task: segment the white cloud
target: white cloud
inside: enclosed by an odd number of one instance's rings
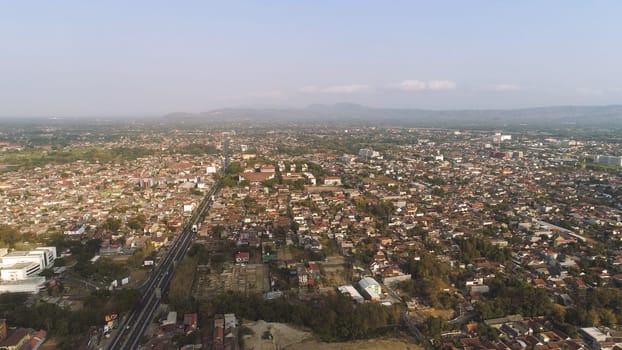
[[[508,84],[502,83],[504,84],[498,84],[493,87],[494,90],[499,92],[516,91],[521,90],[521,87],[517,85],[512,84]]]
[[[455,81],[445,80],[431,80],[433,81],[428,81],[428,89],[433,90],[455,90],[457,85]]]
[[[456,81],[446,80],[431,80],[427,81],[415,80],[404,80],[398,85],[399,89],[406,91],[412,91],[435,90],[455,90],[457,86]]]
[[[417,91],[424,90],[427,88],[427,84],[425,81],[415,80],[403,80],[399,85],[400,89],[407,91]]]
[[[330,93],[355,93],[369,90],[371,88],[367,85],[357,84],[354,84],[350,85],[343,85],[333,86],[327,87],[323,89],[323,92]]]
[[[351,84],[349,85],[338,85],[325,87],[309,86],[303,87],[298,91],[305,93],[320,93],[343,94],[349,94],[363,92],[371,90],[371,88],[369,85],[359,84]]]

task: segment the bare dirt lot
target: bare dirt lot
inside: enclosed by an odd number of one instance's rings
[[[422,350],[423,348],[417,345],[397,340],[379,339],[377,340],[367,340],[344,343],[326,343],[314,341],[299,343],[283,349],[288,350],[367,350],[383,349],[400,350]]]
[[[450,309],[442,309],[426,308],[428,309],[419,310],[414,313],[415,315],[424,319],[430,316],[437,317],[441,317],[446,320],[448,320],[454,317],[454,311]]]
[[[323,281],[326,287],[332,287],[338,287],[337,286],[350,283],[351,273],[347,267],[346,267],[344,258],[340,256],[329,256],[326,261],[322,262],[321,267],[323,275]]]
[[[266,266],[261,264],[249,264],[247,265],[227,265],[222,273],[207,273],[201,269],[197,269],[197,278],[194,284],[194,294],[197,299],[210,298],[225,291],[236,291],[246,293],[253,292],[262,293],[270,289],[267,281],[268,275],[268,270]]]
[[[398,340],[384,339],[359,341],[344,343],[326,343],[315,340],[311,332],[295,328],[286,324],[278,323],[269,323],[261,320],[256,322],[250,321],[244,321],[243,326],[251,330],[253,334],[244,336],[244,350],[275,350],[279,349],[288,350],[367,350],[382,349],[411,350],[420,350],[423,348],[418,345]]]
[[[244,321],[242,326],[251,329],[252,334],[244,336],[244,349],[249,350],[270,350],[283,349],[291,345],[299,343],[306,340],[310,340],[313,338],[311,333],[306,331],[300,330],[281,323],[271,323],[261,320],[257,321]],[[267,337],[268,331],[271,336]]]

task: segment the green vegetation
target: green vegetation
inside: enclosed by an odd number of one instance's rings
[[[92,326],[102,326],[105,314],[124,312],[130,309],[141,297],[140,292],[133,290],[120,290],[115,292],[105,291],[96,291],[87,296],[84,304],[88,306],[76,311],[72,311],[53,304],[39,302],[31,306],[27,304],[29,294],[13,293],[0,294],[0,317],[7,319],[7,323],[12,326],[20,326],[47,330],[49,335],[61,338],[59,349],[75,349],[82,338]]]
[[[292,190],[299,191],[303,191],[305,187],[305,180],[299,179],[301,180],[291,181],[284,181],[285,184],[289,185]]]
[[[533,287],[524,281],[509,277],[499,277],[488,282],[491,291],[486,295],[486,300],[477,304],[481,317],[485,319],[500,317],[510,314],[519,314],[530,317],[540,316],[544,316],[550,311],[553,304],[549,298],[545,289]]]
[[[88,148],[44,151],[40,149],[30,148],[20,152],[10,153],[4,153],[0,158],[0,163],[10,164],[19,167],[40,167],[49,164],[65,164],[75,162],[80,160],[91,163],[97,162],[106,163],[117,161],[133,160],[155,154],[154,150],[138,147],[127,148],[127,147],[108,148],[98,147],[92,147]]]
[[[201,244],[193,244],[188,252],[188,256],[197,260],[197,264],[202,265],[208,264],[210,261],[210,255],[205,245]],[[220,226],[214,227],[214,235],[216,235],[217,228],[222,228],[224,231],[224,227]]]
[[[178,347],[182,347],[186,345],[192,344],[196,344],[201,342],[201,340],[200,336],[201,336],[200,332],[196,331],[193,332],[187,335],[177,334],[173,336],[173,340]]]
[[[386,201],[373,201],[368,198],[363,197],[356,200],[356,207],[358,211],[365,214],[370,215],[381,221],[386,221],[391,214],[393,213],[394,209],[393,203]]]
[[[491,243],[486,239],[474,237],[463,239],[457,239],[456,243],[460,248],[460,259],[467,264],[473,263],[477,258],[483,258],[503,264],[505,264],[511,260],[512,252],[510,248],[501,248]]]
[[[254,294],[246,295],[239,293],[224,293],[208,304],[199,306],[201,310],[210,314],[231,312],[242,318],[253,320],[261,319],[271,322],[283,322],[308,327],[323,341],[345,341],[372,338],[396,329],[399,322],[400,312],[399,306],[383,306],[377,303],[355,304],[349,297],[341,295],[318,296],[313,302],[304,302],[297,299],[282,298],[274,300],[264,300],[261,295]]]
[[[90,261],[94,256],[98,254],[101,244],[101,239],[93,239],[89,240],[84,243],[78,242],[58,242],[62,237],[54,237],[52,240],[53,243],[60,243],[56,246],[59,251],[67,249],[71,250],[72,258],[76,260],[73,270],[81,276],[85,278],[91,278],[95,277],[110,281],[128,276],[129,271],[127,267],[113,262],[112,260],[105,258],[100,259],[94,263]]]
[[[134,230],[138,230],[143,228],[146,224],[146,218],[143,214],[139,214],[137,215],[129,218],[126,223],[127,227]]]
[[[131,257],[127,260],[127,265],[137,268],[143,266],[144,260],[149,259],[155,259],[156,252],[153,243],[147,242],[144,247],[135,251]]]
[[[222,178],[222,182],[221,182],[223,187],[233,187],[238,185],[238,181],[234,179],[234,176],[232,175],[226,175]]]
[[[77,259],[78,263],[88,261],[92,258],[98,253],[101,246],[101,239],[91,239],[84,243],[76,242],[71,242],[69,248],[73,256]]]
[[[102,226],[106,229],[114,233],[116,233],[120,228],[122,224],[121,220],[113,217],[108,217]]]
[[[214,145],[210,144],[203,144],[193,143],[188,145],[169,149],[170,154],[185,154],[194,155],[201,156],[199,155],[217,154],[220,152]]]
[[[309,148],[303,147],[290,146],[282,144],[278,144],[276,147],[276,152],[274,153],[280,155],[297,156],[301,156],[310,152]]]
[[[440,263],[433,255],[425,254],[418,260],[412,260],[403,268],[412,275],[412,279],[407,281],[401,282],[397,287],[409,297],[417,297],[425,303],[433,307],[446,309],[454,306],[454,300],[449,294],[442,291],[448,287],[450,283],[449,278],[451,269],[449,265],[444,263]]]
[[[225,174],[228,175],[232,175],[237,174],[243,171],[244,170],[240,162],[231,162],[228,167],[225,171]]]
[[[243,168],[240,162],[231,162],[225,171],[225,173],[221,180],[222,186],[227,187],[233,187],[239,185],[237,179],[239,173],[243,171]]]
[[[574,307],[566,309],[563,320],[568,323],[575,325],[588,326],[598,326],[602,325],[611,327],[617,324],[622,318],[622,290],[615,288],[593,288],[585,291],[585,299],[580,301]]]
[[[420,329],[423,334],[425,334],[428,339],[434,339],[437,343],[437,344],[441,341],[442,337],[441,335],[443,331],[449,330],[450,326],[446,320],[439,316],[440,317],[429,316],[431,317],[426,318],[424,322],[420,325]]]
[[[191,312],[196,309],[195,299],[192,296],[192,283],[193,285],[198,260],[191,257],[188,257],[178,264],[175,268],[174,274],[169,287],[168,296],[168,302],[172,305],[174,309],[181,313],[186,313]]]
[[[93,263],[86,261],[82,261],[74,266],[74,271],[84,278],[100,278],[106,281],[110,281],[123,278],[128,276],[129,272],[127,267],[114,262],[110,259],[106,258],[102,258]]]
[[[0,225],[0,247],[14,248],[16,243],[22,240],[19,233],[15,228],[5,225]]]

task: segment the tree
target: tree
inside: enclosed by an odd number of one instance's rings
[[[105,222],[103,226],[106,229],[110,231],[115,233],[120,229],[121,225],[121,220],[113,217],[108,217]]]
[[[196,306],[195,301],[192,295],[192,286],[197,265],[197,260],[193,257],[188,257],[178,264],[175,269],[173,277],[170,284],[168,295],[169,303],[177,310],[181,312],[191,312],[196,310]]]
[[[233,177],[233,175],[227,175],[223,177],[221,181],[223,187],[233,187],[238,185],[238,183]]]
[[[600,316],[599,312],[594,309],[592,309],[587,312],[586,322],[589,326],[596,326],[594,327],[601,325]]]
[[[20,241],[19,232],[14,228],[7,225],[0,225],[0,244],[7,247],[14,248],[16,243]]]
[[[297,233],[299,229],[299,224],[295,221],[292,220],[291,222],[290,229],[295,233]]]
[[[552,303],[546,291],[541,288],[536,288],[528,284],[524,281],[509,277],[502,276],[491,280],[488,283],[490,290],[487,296],[487,300],[478,303],[479,310],[482,318],[487,318],[500,317],[509,314],[521,314],[531,317],[542,316],[550,312]]]
[[[601,309],[600,312],[600,318],[601,324],[605,326],[610,327],[617,325],[617,319],[614,313],[609,309]]]
[[[400,315],[400,307],[392,306],[388,307],[375,303],[355,304],[349,297],[342,295],[326,295],[318,297],[314,302],[312,306],[295,298],[282,298],[274,300],[265,300],[258,294],[224,293],[207,303],[200,306],[200,310],[212,314],[230,312],[245,318],[253,320],[261,319],[272,322],[286,322],[308,327],[321,339],[325,341],[344,341],[374,337],[391,330],[397,325]]]
[[[295,181],[289,181],[285,182],[290,186],[291,189],[296,191],[300,191],[304,190],[305,186],[305,181],[303,180],[297,180]]]
[[[46,278],[46,279],[50,279],[54,274],[53,270],[49,268],[46,268],[40,272],[40,276],[42,276]]]
[[[188,252],[188,256],[193,258],[197,260],[197,264],[204,265],[208,264],[210,261],[210,255],[208,250],[205,245],[201,244],[196,244],[196,243],[191,246],[191,247]]]
[[[143,214],[139,214],[137,215],[132,217],[128,219],[127,224],[128,227],[134,230],[138,230],[142,228],[146,225],[146,218]]]
[[[118,312],[124,312],[130,310],[141,298],[141,294],[139,290],[133,289],[120,289],[122,290],[115,291],[112,295],[111,302],[112,304],[111,311]]]
[[[479,336],[485,339],[492,341],[494,341],[498,340],[498,333],[493,327],[489,326],[482,322],[479,322],[477,326],[476,331]]]
[[[562,305],[558,304],[552,304],[550,308],[549,309],[549,317],[550,317],[557,322],[564,322],[565,317],[566,313],[566,310]]]
[[[236,175],[243,171],[243,169],[240,163],[241,162],[232,162],[228,165],[230,166],[225,170],[225,174],[228,175]]]
[[[225,230],[225,227],[221,225],[216,225],[212,230],[214,237],[220,237]]]

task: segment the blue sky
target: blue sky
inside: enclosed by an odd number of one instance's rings
[[[622,104],[622,2],[618,1],[258,1],[21,1],[0,0],[0,116],[48,116],[157,115],[175,111],[199,112],[222,107],[251,106],[303,106],[314,103],[350,102],[382,107],[406,107],[431,109],[508,108],[555,105]]]

